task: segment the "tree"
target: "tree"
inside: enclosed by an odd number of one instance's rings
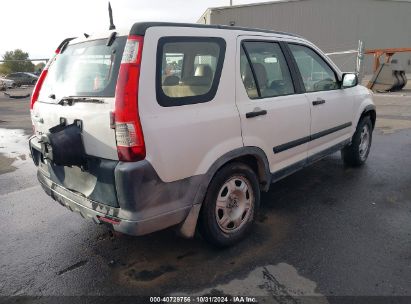
[[[2,75],[6,75],[10,73],[11,73],[10,69],[3,64],[0,64],[0,76]]]
[[[15,50],[6,52],[3,57],[4,61],[3,65],[2,65],[4,70],[8,70],[11,72],[33,72],[34,70],[34,65],[31,61],[27,60],[29,59],[29,54],[25,52],[24,53],[21,49],[17,49]]]
[[[46,64],[43,62],[39,62],[41,63],[37,63],[34,68],[34,71],[37,72],[41,72],[44,68]]]

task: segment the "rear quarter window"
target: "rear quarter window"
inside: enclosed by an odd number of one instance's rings
[[[156,90],[157,100],[160,105],[165,107],[186,105],[207,102],[211,100],[215,97],[219,84],[225,56],[226,44],[223,38],[197,37],[164,37],[159,40],[157,51]]]

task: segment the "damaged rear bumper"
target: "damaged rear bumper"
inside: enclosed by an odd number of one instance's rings
[[[142,220],[132,220],[121,217],[122,212],[121,208],[116,208],[90,200],[80,195],[70,191],[56,184],[46,177],[39,171],[38,172],[37,177],[44,191],[56,201],[70,210],[70,211],[78,213],[84,218],[92,220],[96,223],[108,223],[103,219],[110,219],[113,230],[123,233],[136,236],[148,234],[152,232],[160,230],[181,222],[185,219],[191,208],[191,206],[186,208],[158,216]]]
[[[57,166],[47,161],[43,161],[41,147],[36,137],[31,137],[30,142],[30,147],[33,160],[38,169],[37,177],[45,192],[55,200],[72,211],[78,213],[84,218],[92,220],[96,223],[110,224],[115,231],[136,236],[143,235],[180,224],[186,226],[188,215],[194,213],[195,220],[200,205],[195,204],[195,197],[204,176],[196,176],[172,182],[163,182],[149,162],[145,160],[132,163],[127,163],[103,160],[102,159],[90,160],[93,164],[87,172],[74,167]],[[193,233],[196,221],[190,220],[190,233],[185,234],[188,236]]]

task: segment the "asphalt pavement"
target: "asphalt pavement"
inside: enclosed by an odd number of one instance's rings
[[[199,235],[189,240],[180,238],[170,229],[142,237],[114,235],[104,226],[98,226],[63,208],[43,193],[35,178],[36,170],[27,155],[26,140],[31,128],[28,112],[29,98],[14,100],[0,96],[0,219],[0,300],[14,300],[7,296],[35,296],[30,301],[37,301],[39,296],[113,296],[218,295],[257,296],[261,303],[339,303],[351,296],[383,296],[385,302],[411,301],[411,93],[406,91],[400,94],[376,95],[378,121],[369,158],[365,166],[358,169],[345,168],[337,153],[273,185],[268,193],[263,194],[261,215],[253,232],[246,240],[234,247],[223,250],[212,249]]]

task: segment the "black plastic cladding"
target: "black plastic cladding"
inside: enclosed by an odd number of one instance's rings
[[[148,28],[153,27],[180,27],[203,28],[217,29],[232,30],[237,30],[255,32],[269,33],[282,35],[286,35],[294,37],[303,38],[298,35],[285,32],[275,31],[264,29],[250,28],[230,26],[220,25],[207,25],[203,24],[183,23],[161,22],[143,22],[141,23],[135,23],[132,27],[130,31],[130,35],[135,35],[144,36]]]

